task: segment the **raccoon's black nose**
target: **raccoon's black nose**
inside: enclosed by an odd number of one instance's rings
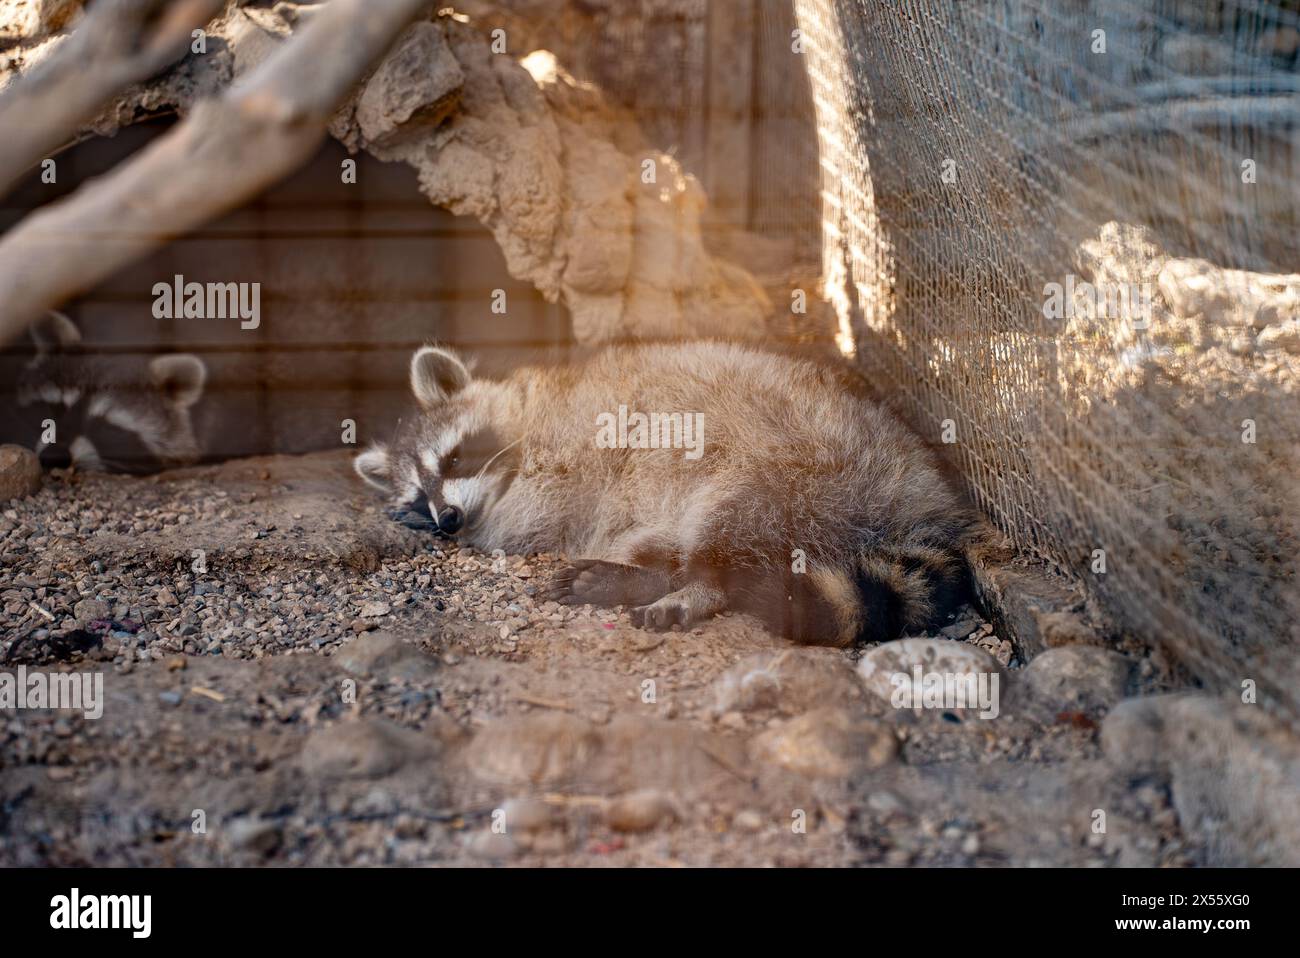
[[[439,530],[448,534],[453,534],[461,529],[464,517],[461,510],[452,506],[448,506],[439,512],[437,519]]]

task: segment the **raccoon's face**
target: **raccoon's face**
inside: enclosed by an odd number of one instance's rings
[[[508,428],[495,413],[497,384],[473,380],[468,368],[452,352],[425,346],[411,359],[411,385],[419,408],[417,415],[400,421],[391,447],[378,443],[356,458],[355,467],[363,479],[390,495],[390,516],[408,526],[449,536],[468,535],[480,527],[515,478],[519,463],[519,439],[508,434]]]
[[[158,356],[149,361],[86,356],[75,350],[81,335],[67,318],[55,313],[32,329],[39,351],[17,382],[15,419],[21,427],[23,441],[37,452],[45,468],[75,466],[79,469],[145,473],[195,460],[199,454],[189,410],[202,394],[206,371],[199,358],[185,354]]]

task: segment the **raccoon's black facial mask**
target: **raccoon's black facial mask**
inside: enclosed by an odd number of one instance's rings
[[[116,425],[101,416],[91,415],[90,411],[94,394],[78,396],[69,406],[40,400],[19,406],[19,413],[31,441],[23,443],[36,450],[43,468],[67,468],[76,465],[86,468],[101,468],[132,474],[149,474],[165,468],[166,464],[144,441],[137,432]],[[54,442],[44,442],[46,422],[53,423]]]
[[[442,481],[477,478],[491,469],[494,475],[500,475],[511,470],[514,462],[509,458],[510,446],[495,430],[487,428],[465,436],[454,448],[442,456],[439,463],[439,475]]]
[[[509,487],[518,471],[519,461],[519,442],[509,442],[490,427],[465,434],[459,442],[440,456],[435,475],[422,474],[422,481],[441,531],[453,535],[473,529],[492,505]]]

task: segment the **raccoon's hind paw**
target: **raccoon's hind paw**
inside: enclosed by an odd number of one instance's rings
[[[713,586],[700,583],[694,583],[662,597],[655,602],[630,610],[631,619],[635,626],[655,631],[666,631],[676,624],[685,628],[714,615],[727,607],[724,592]]]
[[[652,602],[670,589],[667,573],[657,570],[594,559],[584,559],[572,562],[556,574],[542,595],[543,599],[556,601],[565,605],[578,605],[589,604],[602,607],[621,605],[639,605]]]

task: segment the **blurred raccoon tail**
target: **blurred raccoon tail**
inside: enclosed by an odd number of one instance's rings
[[[821,566],[810,562],[806,573],[785,575],[782,582],[745,590],[736,606],[761,618],[769,629],[797,643],[841,647],[892,640],[909,631],[919,631],[938,621],[968,596],[970,585],[966,562],[956,547],[943,548],[919,543],[905,543],[865,550],[845,565]]]

